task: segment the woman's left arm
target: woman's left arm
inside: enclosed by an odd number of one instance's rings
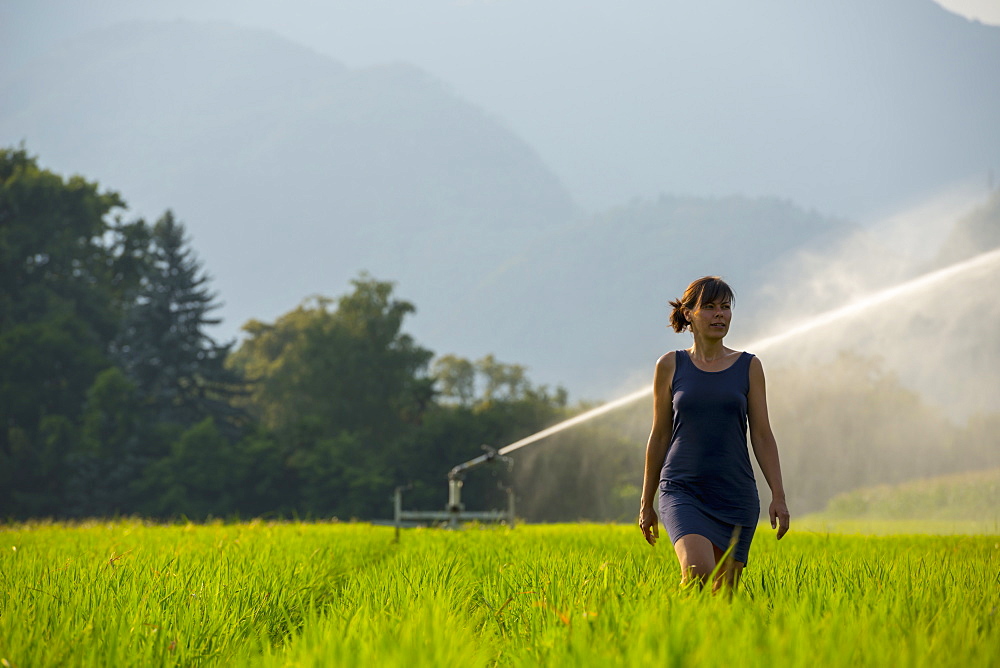
[[[748,398],[748,417],[751,442],[755,456],[772,494],[772,500],[769,507],[769,516],[772,528],[777,527],[778,540],[789,530],[789,513],[786,504],[776,441],[769,422],[767,407],[765,379],[762,365],[758,357],[753,357],[750,364],[749,376],[750,384]]]

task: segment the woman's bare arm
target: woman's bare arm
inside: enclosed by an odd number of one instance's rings
[[[778,528],[777,539],[781,538],[789,529],[789,513],[786,504],[777,445],[769,421],[767,406],[765,379],[762,364],[755,356],[750,363],[750,388],[748,398],[748,412],[749,428],[752,446],[755,456],[772,494],[772,500],[769,507],[769,516],[772,528]]]
[[[639,524],[647,542],[654,546],[659,534],[657,514],[654,504],[661,469],[666,456],[672,431],[672,381],[676,362],[674,351],[662,356],[657,362],[654,375],[653,392],[654,413],[652,427],[646,449],[643,485],[639,518]]]

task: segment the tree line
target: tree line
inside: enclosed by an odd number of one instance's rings
[[[500,362],[489,354],[474,362],[452,355],[437,356],[405,332],[405,319],[416,307],[395,295],[393,284],[361,273],[347,295],[307,300],[272,323],[249,321],[241,342],[219,343],[209,333],[218,299],[180,221],[169,210],[154,222],[127,218],[123,198],[78,175],[67,179],[44,168],[24,148],[0,150],[0,494],[0,518],[140,515],[154,518],[263,517],[377,518],[390,516],[392,489],[405,485],[407,507],[443,508],[446,472],[451,466],[480,454],[480,444],[503,445],[570,415],[566,391],[532,384],[522,366]],[[501,467],[468,478],[465,493],[470,505],[503,506],[512,478],[507,468]]]

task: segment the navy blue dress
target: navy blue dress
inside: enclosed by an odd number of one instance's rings
[[[660,518],[673,544],[683,535],[696,534],[704,536],[720,549],[727,549],[735,527],[741,526],[740,538],[734,551],[734,559],[745,564],[759,515],[759,499],[749,455],[747,432],[747,400],[749,389],[749,368],[753,355],[743,352],[734,364],[722,371],[708,372],[697,368],[685,350],[678,350],[672,384],[673,400],[673,427],[669,447],[661,473],[659,508]]]

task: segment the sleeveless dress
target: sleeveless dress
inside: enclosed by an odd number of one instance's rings
[[[750,545],[759,517],[759,499],[748,450],[747,427],[747,398],[749,390],[749,368],[753,355],[744,351],[733,365],[723,371],[709,372],[697,368],[685,350],[677,350],[673,384],[673,430],[660,478],[659,515],[672,543],[684,535],[695,534],[704,536],[723,551],[727,549],[736,526],[742,527],[733,559],[746,564]]]

